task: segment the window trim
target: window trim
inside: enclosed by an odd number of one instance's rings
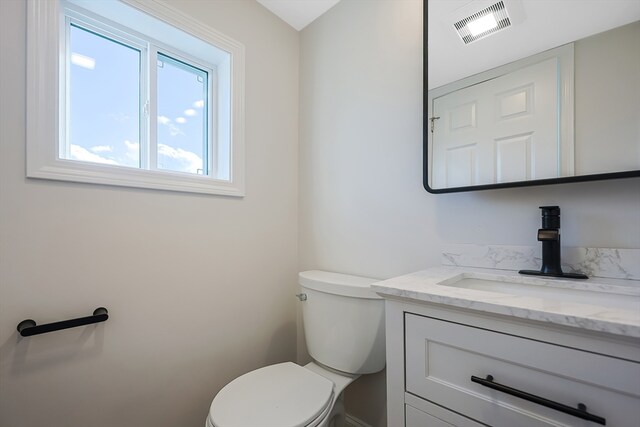
[[[27,7],[27,157],[26,174],[28,178],[35,178],[175,191],[235,196],[245,196],[244,89],[245,50],[243,45],[168,5],[152,0],[117,0],[122,3],[204,41],[230,54],[231,67],[230,132],[230,166],[229,181],[218,179],[211,176],[195,175],[152,169],[140,169],[122,166],[96,164],[59,158],[57,151],[62,132],[59,122],[60,99],[59,94],[60,61],[65,60],[64,44],[58,42],[65,33],[60,31],[61,0],[29,0]],[[218,138],[214,137],[211,142],[215,144]]]

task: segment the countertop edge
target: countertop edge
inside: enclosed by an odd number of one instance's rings
[[[531,302],[537,302],[530,297],[522,297],[510,295],[491,294],[487,292],[475,291],[466,293],[480,295],[479,300],[463,294],[468,290],[455,289],[447,290],[448,286],[437,285],[442,281],[461,273],[470,271],[518,277],[516,272],[484,269],[471,269],[456,267],[436,267],[374,283],[370,287],[382,297],[403,300],[418,303],[433,303],[486,313],[510,316],[516,318],[560,325],[636,339],[640,339],[640,311],[635,319],[615,319],[616,310],[610,309],[594,311],[592,315],[578,313],[582,308],[591,306],[580,304],[558,304],[558,308],[545,310],[532,306]],[[420,289],[415,289],[416,283],[420,283]],[[614,286],[618,285],[620,281],[615,281]],[[448,290],[451,294],[447,295]]]

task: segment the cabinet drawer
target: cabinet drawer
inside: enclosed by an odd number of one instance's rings
[[[580,403],[586,405],[587,412],[606,419],[606,425],[620,427],[638,427],[640,423],[640,364],[584,351],[446,321],[406,313],[405,321],[406,391],[493,427],[566,426],[595,426],[599,425],[512,395],[492,389],[471,381],[472,375],[483,379],[491,375],[494,382],[574,408]]]
[[[409,393],[405,393],[405,427],[486,427],[486,425],[478,423],[473,420],[425,400],[417,397]]]
[[[455,427],[455,426],[440,419],[432,416],[409,405],[405,405],[405,419],[406,427]]]

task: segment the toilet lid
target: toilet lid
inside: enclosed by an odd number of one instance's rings
[[[215,427],[245,427],[249,426],[270,427],[302,427],[308,425],[324,412],[331,403],[333,395],[333,382],[311,371],[291,362],[288,362],[265,367],[248,373],[237,378],[223,388],[216,396],[211,405],[209,417]]]

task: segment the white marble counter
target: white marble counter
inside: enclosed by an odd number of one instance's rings
[[[400,298],[419,303],[423,302],[442,304],[456,307],[579,328],[635,338],[640,338],[640,281],[634,280],[606,279],[594,278],[586,280],[572,280],[520,275],[516,272],[481,268],[459,267],[437,267],[371,284],[372,288],[380,295],[387,298]],[[445,284],[455,282],[466,275],[486,280],[502,281],[530,285],[528,295],[519,295],[514,292],[498,292],[451,286]],[[587,297],[595,295],[591,292],[602,292],[602,305],[587,302]],[[579,290],[588,287],[588,293]]]

